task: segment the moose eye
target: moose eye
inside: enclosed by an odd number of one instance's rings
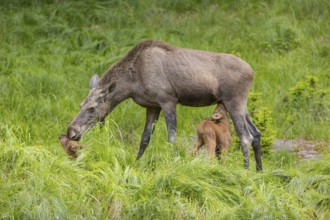
[[[87,110],[91,113],[95,112],[95,107],[91,107]]]

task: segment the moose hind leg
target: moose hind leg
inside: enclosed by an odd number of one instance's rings
[[[144,152],[150,141],[151,136],[154,130],[154,124],[158,118],[161,109],[155,108],[147,108],[146,119],[145,127],[141,139],[139,152],[136,159],[140,159]]]
[[[261,150],[260,141],[261,137],[261,133],[258,129],[254,124],[251,119],[247,111],[246,113],[246,120],[248,124],[249,131],[252,133],[253,137],[252,145],[255,156],[256,164],[256,170],[258,171],[262,171],[262,167]]]
[[[250,147],[253,139],[253,137],[250,133],[248,127],[248,125],[243,114],[234,113],[230,112],[234,125],[236,132],[240,139],[241,143],[242,150],[244,159],[244,168],[248,168],[249,166]]]

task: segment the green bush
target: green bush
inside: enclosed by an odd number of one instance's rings
[[[299,81],[285,93],[281,103],[281,107],[279,108],[283,115],[287,130],[289,132],[293,129],[297,129],[297,127],[303,127],[308,125],[302,125],[300,121],[304,120],[308,121],[310,124],[314,123],[319,122],[323,124],[330,124],[330,90],[321,85],[317,76],[306,75],[303,79]],[[322,133],[322,128],[320,132]]]
[[[251,118],[253,122],[258,128],[259,130],[262,134],[260,143],[261,145],[261,151],[263,155],[269,155],[271,151],[271,147],[272,147],[274,143],[275,133],[273,122],[273,119],[271,113],[272,113],[270,109],[266,107],[260,106],[259,100],[260,100],[261,93],[256,93],[250,92],[249,95],[248,106],[248,110]],[[233,136],[233,145],[235,149],[241,148],[240,147],[240,142],[238,137],[234,131],[232,132]]]
[[[330,99],[329,95],[330,93],[330,89],[320,87],[319,81],[318,77],[314,76],[306,75],[303,79],[296,83],[296,85],[289,89],[289,91],[286,96],[286,99],[283,100],[286,105],[290,105],[295,111],[299,111],[304,108],[308,108],[308,110],[312,115],[315,119],[320,120],[329,119],[328,117],[330,109]]]
[[[267,52],[276,52],[282,54],[290,51],[297,48],[299,45],[299,41],[298,36],[295,31],[289,28],[283,28],[277,27],[275,33],[271,36],[269,36],[267,40],[261,43],[261,47]]]

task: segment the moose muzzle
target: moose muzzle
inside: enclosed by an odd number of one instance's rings
[[[67,132],[67,136],[70,140],[79,141],[81,138],[81,132],[79,132],[79,129],[75,127],[71,126],[69,128],[68,126]]]

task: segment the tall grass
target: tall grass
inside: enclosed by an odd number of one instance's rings
[[[64,132],[68,123],[79,109],[79,104],[88,93],[88,80],[94,72],[101,74],[128,51],[138,41],[149,38],[163,40],[178,46],[207,50],[232,53],[248,61],[257,72],[251,91],[260,94],[258,105],[271,109],[277,138],[304,138],[329,141],[329,102],[324,102],[321,118],[315,117],[314,104],[301,101],[292,104],[292,92],[307,75],[317,77],[319,92],[330,87],[329,73],[329,1],[284,0],[271,2],[255,1],[133,1],[37,1],[5,1],[0,2],[0,218],[11,219],[170,219],[329,219],[330,160],[328,150],[319,161],[301,161],[289,152],[274,152],[264,159],[265,172],[255,173],[254,162],[251,157],[251,170],[243,170],[241,152],[233,150],[224,159],[223,163],[209,163],[204,154],[195,158],[189,154],[194,143],[196,123],[213,111],[213,107],[193,108],[178,106],[178,141],[174,144],[167,143],[165,122],[162,114],[143,158],[137,162],[135,158],[144,124],[143,119],[145,111],[130,100],[125,101],[109,116],[103,129],[95,128],[85,135],[82,142],[86,147],[76,161],[69,160],[59,145],[58,135]],[[330,97],[326,91],[324,100]],[[300,117],[294,118],[294,111]]]
[[[226,219],[264,218],[268,219],[281,218],[327,219],[330,215],[329,210],[329,174],[330,170],[329,155],[319,161],[299,162],[288,153],[276,154],[266,162],[266,172],[258,173],[241,168],[241,152],[234,152],[229,154],[222,165],[209,163],[206,157],[191,158],[188,153],[179,153],[188,149],[170,144],[164,144],[159,141],[154,141],[142,160],[135,162],[135,152],[118,138],[109,138],[109,133],[118,131],[92,131],[94,139],[88,137],[87,147],[76,161],[71,161],[61,152],[54,152],[42,146],[29,146],[17,143],[17,138],[8,127],[5,135],[10,136],[5,143],[1,144],[1,204],[1,218],[36,218],[40,219],[49,218],[91,218],[130,219],[175,219],[186,218],[209,219],[217,218]]]

